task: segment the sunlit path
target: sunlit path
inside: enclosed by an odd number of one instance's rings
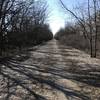
[[[91,59],[88,54],[84,53],[84,52],[74,48],[60,44],[59,42],[55,40],[51,40],[51,41],[43,45],[34,48],[30,48],[26,50],[12,58],[5,60],[0,66],[1,70],[0,75],[0,100],[99,100],[100,98],[100,60],[98,59]]]

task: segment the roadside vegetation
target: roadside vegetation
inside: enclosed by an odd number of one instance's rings
[[[11,49],[9,50],[17,49],[19,48],[20,50],[25,47],[37,45],[45,41],[51,40],[53,37],[53,36],[48,24],[46,24],[46,21],[48,17],[48,6],[46,2],[47,1],[39,0],[0,0],[0,55],[3,56],[4,52],[8,52],[7,50]]]
[[[60,29],[55,36],[56,39],[61,41],[62,43],[73,46],[76,48],[77,48],[87,51],[89,54],[90,52],[91,57],[95,57],[97,56],[97,52],[100,51],[100,45],[99,47],[100,39],[100,0],[87,0],[83,2],[85,3],[78,4],[74,10],[70,9],[64,4],[62,0],[59,0],[63,8],[64,10],[65,8],[66,13],[68,13],[73,17],[71,18],[75,20],[74,21],[69,23],[66,23],[66,24],[65,28]]]

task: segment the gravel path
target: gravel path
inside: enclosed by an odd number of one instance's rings
[[[43,45],[38,47],[34,49],[35,48],[29,48],[28,50],[24,51],[17,55],[9,59],[5,59],[1,62],[0,67],[0,100],[100,100],[100,59],[90,58],[89,55],[84,52],[77,49],[72,48],[72,47],[61,45],[58,41],[54,40],[53,40]]]

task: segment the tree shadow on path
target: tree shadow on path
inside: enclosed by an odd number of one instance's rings
[[[15,87],[20,86],[24,89],[26,90],[24,91],[28,91],[29,94],[34,96],[35,99],[28,99],[31,100],[46,100],[46,97],[45,97],[41,95],[36,93],[37,92],[32,90],[34,89],[28,87],[31,85],[34,85],[35,80],[37,85],[38,85],[38,83],[42,85],[47,85],[53,89],[57,89],[55,90],[60,91],[66,95],[66,97],[70,96],[71,97],[76,97],[81,99],[82,100],[90,100],[88,96],[87,98],[87,96],[82,94],[77,91],[72,90],[64,87],[63,86],[56,83],[55,82],[55,81],[49,78],[52,77],[53,73],[51,71],[51,75],[50,77],[45,77],[40,74],[36,74],[36,70],[37,71],[41,73],[46,73],[48,72],[44,70],[37,66],[35,66],[35,68],[31,66],[31,68],[25,67],[24,65],[20,65],[16,63],[13,63],[8,61],[1,64],[4,66],[1,66],[1,68],[0,75],[1,75],[5,78],[10,80],[10,84],[9,82],[10,85],[12,81],[15,85]],[[7,98],[10,96],[11,98],[11,95],[8,91]],[[26,83],[29,81],[33,82],[31,83],[33,84]],[[7,86],[7,88],[10,88],[14,86],[12,85],[11,87]],[[48,73],[50,73],[49,71]]]

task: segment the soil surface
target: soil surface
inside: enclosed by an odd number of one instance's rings
[[[52,40],[47,43],[41,46],[33,47],[26,50],[24,50],[14,56],[10,58],[4,59],[0,62],[0,100],[100,100],[100,59],[92,58],[90,58],[90,56],[84,52],[69,46],[65,46],[61,44],[57,41],[56,40]]]

